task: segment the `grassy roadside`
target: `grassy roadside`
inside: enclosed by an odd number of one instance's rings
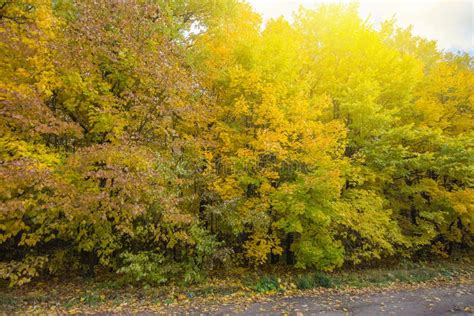
[[[407,285],[424,286],[430,283],[434,286],[438,282],[473,282],[474,264],[469,258],[457,262],[407,263],[387,268],[373,268],[354,270],[347,270],[329,274],[316,272],[277,269],[263,273],[241,269],[213,274],[219,277],[211,277],[203,284],[191,286],[179,285],[171,285],[159,287],[141,287],[121,286],[109,276],[102,279],[90,280],[80,279],[60,280],[56,279],[19,288],[0,288],[0,314],[21,313],[53,314],[58,313],[82,313],[106,311],[113,312],[156,311],[167,306],[180,306],[188,304],[205,304],[212,301],[237,302],[262,299],[271,295],[303,295],[310,292],[322,293],[322,291],[349,291],[357,289],[370,290],[375,288],[400,287]]]

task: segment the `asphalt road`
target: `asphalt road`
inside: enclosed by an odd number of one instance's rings
[[[211,306],[192,306],[185,310],[168,310],[169,313],[195,315],[295,315],[299,316],[306,315],[359,315],[363,316],[378,315],[405,315],[409,316],[426,315],[474,315],[474,285],[459,285],[446,287],[422,288],[407,290],[389,290],[355,295],[351,294],[328,294],[312,296],[278,297],[262,302],[257,302],[245,305],[239,304],[230,304]]]

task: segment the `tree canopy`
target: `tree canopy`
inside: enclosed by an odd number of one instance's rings
[[[92,274],[105,268],[125,275],[149,263],[154,282],[161,283],[183,273],[187,282],[197,281],[217,266],[251,266],[257,268],[270,264],[293,264],[299,267],[331,271],[344,265],[356,265],[390,258],[445,257],[457,251],[472,251],[474,227],[473,107],[474,103],[473,56],[441,52],[434,42],[418,37],[389,19],[377,27],[359,17],[357,5],[324,5],[295,12],[294,23],[281,18],[264,21],[248,4],[235,0],[126,1],[62,0],[0,1],[0,276],[20,285],[40,275],[57,275],[73,271]]]

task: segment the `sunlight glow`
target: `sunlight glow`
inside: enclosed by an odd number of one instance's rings
[[[378,1],[359,1],[360,7],[360,13],[362,17],[367,18],[375,24],[392,17],[396,18],[399,25],[405,27],[412,25],[414,34],[437,41],[439,48],[451,51],[463,50],[474,54],[474,25],[473,21],[474,11],[474,1],[461,1],[457,0],[451,1],[428,0],[402,1],[387,0],[387,1],[380,0]],[[297,10],[299,6],[310,8],[322,3],[348,3],[354,1],[314,0],[249,0],[248,2],[266,19],[277,17],[282,15],[291,20],[292,12]]]

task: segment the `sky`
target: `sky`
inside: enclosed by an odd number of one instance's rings
[[[448,51],[465,51],[474,56],[474,0],[391,0],[360,0],[359,5],[359,13],[364,19],[368,17],[375,24],[395,16],[399,25],[405,27],[413,24],[413,33],[432,40],[436,40],[439,48]],[[310,8],[322,3],[349,3],[351,0],[246,0],[266,19],[278,17],[282,15],[291,20],[293,12],[297,10],[300,5]]]

